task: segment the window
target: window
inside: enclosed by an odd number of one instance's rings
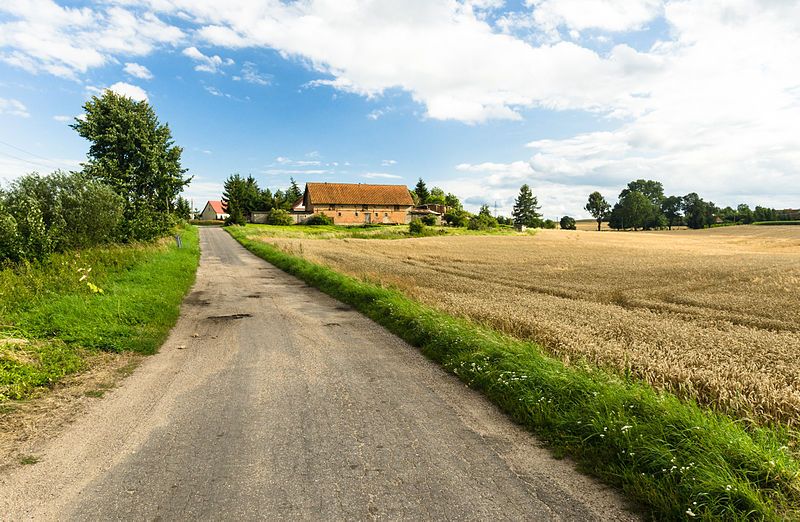
[[[340,213],[342,212],[338,212],[338,216],[341,217],[342,214]]]
[[[358,211],[355,211],[355,216],[358,216],[359,215]]]
[[[384,217],[388,217],[389,216],[388,212],[385,212],[384,215]]]
[[[379,212],[375,212],[375,215],[376,217],[379,216]]]

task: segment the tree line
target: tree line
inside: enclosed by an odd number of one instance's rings
[[[294,223],[289,214],[292,206],[303,194],[294,178],[290,178],[290,183],[288,188],[284,190],[278,189],[274,193],[268,188],[261,189],[253,176],[249,174],[246,178],[237,173],[229,176],[224,183],[223,199],[229,216],[226,220],[226,224],[232,224],[243,225],[252,219],[253,212],[261,211],[268,212],[267,223],[284,225]]]
[[[788,220],[790,217],[784,212],[769,208],[758,206],[753,211],[747,204],[740,204],[735,209],[729,206],[721,208],[693,192],[683,196],[665,195],[662,183],[652,180],[639,179],[631,182],[620,192],[617,203],[611,206],[600,192],[596,191],[590,194],[585,208],[597,222],[598,231],[605,220],[612,229],[631,229],[636,230],[671,229],[675,226],[686,226],[692,229],[700,229],[720,224],[747,224],[760,221]]]
[[[0,261],[40,260],[55,252],[89,247],[103,243],[149,241],[167,234],[180,219],[189,219],[191,210],[189,203],[178,194],[191,181],[181,163],[182,148],[174,144],[169,125],[160,123],[152,107],[145,101],[136,101],[108,90],[100,96],[94,96],[84,105],[85,115],[70,126],[91,144],[81,171],[67,173],[58,171],[46,176],[34,173],[23,176],[0,191]]]

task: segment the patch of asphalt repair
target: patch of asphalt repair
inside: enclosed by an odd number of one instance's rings
[[[202,258],[195,286],[183,305],[180,319],[159,353],[145,360],[130,378],[98,400],[61,434],[35,450],[39,462],[0,475],[0,519],[72,520],[123,519],[257,519],[638,520],[617,492],[578,472],[569,460],[557,460],[529,433],[511,421],[487,400],[395,336],[357,312],[251,255],[222,229],[201,229]],[[242,298],[257,292],[263,299]]]

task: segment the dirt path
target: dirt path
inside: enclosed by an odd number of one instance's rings
[[[0,519],[366,519],[370,518],[584,520],[633,519],[617,495],[577,472],[567,461],[554,460],[532,437],[505,418],[491,404],[397,338],[354,311],[246,252],[221,229],[201,230],[202,257],[196,285],[184,303],[181,318],[159,354],[146,360],[124,383],[95,404],[69,428],[37,452],[42,461],[0,475]]]

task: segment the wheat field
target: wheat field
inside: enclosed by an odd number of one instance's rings
[[[389,241],[357,239],[326,240],[262,238],[289,251],[356,277],[380,281],[441,310],[486,324],[515,336],[537,341],[554,355],[571,364],[583,360],[645,379],[654,386],[693,398],[721,410],[759,421],[774,421],[796,426],[800,421],[800,227],[771,227],[740,226],[701,231],[645,232],[605,232],[542,230],[531,236],[489,237],[471,236],[435,237]]]

